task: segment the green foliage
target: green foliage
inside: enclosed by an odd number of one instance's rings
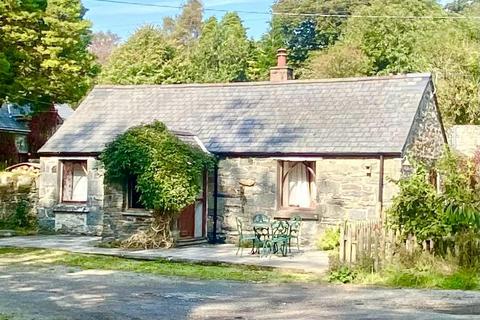
[[[184,12],[176,21],[166,21],[166,26],[162,29],[152,26],[145,26],[140,29],[124,44],[114,51],[108,63],[104,68],[100,77],[101,83],[122,84],[148,84],[187,83],[191,82],[202,83],[248,81],[248,75],[253,65],[252,44],[247,38],[245,29],[237,13],[227,13],[219,23],[214,16],[207,20],[199,32],[197,22],[186,23],[189,19],[182,21]]]
[[[480,193],[478,181],[475,180],[476,172],[474,162],[469,159],[465,159],[447,152],[438,165],[439,172],[440,172],[445,190],[439,197],[442,203],[442,211],[445,217],[445,221],[451,228],[452,234],[457,234],[471,230],[476,231],[480,231]]]
[[[335,249],[340,246],[339,240],[340,242],[340,228],[336,227],[331,227],[326,229],[318,240],[316,244],[317,249],[322,250],[331,250]]]
[[[7,98],[13,102],[23,103],[28,102],[37,110],[49,108],[52,102],[69,103],[74,103],[81,99],[93,84],[93,78],[98,70],[94,62],[93,56],[88,53],[87,48],[90,38],[90,23],[83,19],[84,9],[79,0],[51,0],[27,1],[5,0],[0,5],[0,63],[0,100]]]
[[[342,77],[362,75],[383,75],[413,72],[434,72],[439,103],[446,124],[473,124],[480,123],[480,108],[478,104],[478,91],[480,87],[480,23],[475,19],[348,19],[342,30],[341,38],[326,51],[311,55],[302,77]],[[371,0],[369,6],[357,6],[354,14],[364,16],[435,16],[444,17],[448,14],[439,4],[432,0],[395,0],[391,1]],[[465,16],[478,14],[473,5],[472,8],[461,14]]]
[[[338,282],[346,284],[347,283],[351,283],[355,280],[356,276],[356,273],[352,269],[347,266],[341,266],[338,270],[334,270],[329,272],[328,281],[331,282]]]
[[[388,211],[389,219],[389,223],[394,226],[400,228],[405,235],[414,234],[421,240],[440,237],[446,233],[445,226],[439,216],[441,209],[441,202],[439,201],[436,188],[428,182],[428,171],[424,166],[418,165],[415,171],[407,177],[403,178],[398,182],[399,192],[393,199],[393,203],[391,207]]]
[[[147,25],[139,29],[122,45],[113,52],[108,62],[103,69],[99,81],[103,83],[112,84],[159,84],[177,82],[177,75],[174,67],[178,54],[177,49],[173,42],[166,37],[163,31],[154,26]]]
[[[480,197],[478,181],[476,179],[476,172],[473,161],[459,157],[446,151],[443,157],[435,167],[442,179],[444,189],[442,193],[438,193],[435,187],[428,182],[428,171],[423,165],[417,165],[415,172],[399,181],[398,184],[400,191],[398,195],[394,197],[392,206],[388,212],[390,225],[400,229],[404,235],[415,234],[420,241],[429,239],[440,240],[446,237],[457,237],[468,231],[480,232]]]
[[[37,225],[37,221],[35,216],[30,214],[31,210],[30,204],[27,200],[19,199],[17,205],[16,203],[15,211],[4,220],[0,220],[0,228],[5,228],[17,230],[22,231],[22,233],[28,233],[31,231],[36,230]]]
[[[193,72],[191,79],[195,82],[234,82],[247,80],[248,61],[250,56],[250,43],[246,35],[246,31],[239,17],[236,13],[227,13],[219,23],[213,16],[206,22],[199,40],[198,46],[194,49],[190,67]]]
[[[124,183],[129,176],[135,176],[137,180],[137,187],[141,194],[141,201],[147,209],[151,209],[162,215],[173,216],[177,214],[184,208],[194,202],[200,191],[203,171],[213,165],[213,159],[198,148],[185,143],[169,132],[161,122],[155,122],[151,124],[131,128],[108,145],[100,157],[106,168],[106,180]]]
[[[333,45],[337,41],[341,34],[343,26],[347,19],[340,17],[322,17],[283,15],[274,15],[271,24],[270,37],[275,39],[276,48],[271,53],[272,60],[275,56],[276,50],[280,47],[286,47],[289,51],[289,58],[291,65],[297,69],[303,66],[305,61],[309,56],[312,50],[321,50]],[[328,0],[324,1],[306,0],[277,0],[272,7],[273,12],[300,14],[311,13],[326,14],[351,14],[357,7],[368,5],[370,1],[366,0],[352,0],[348,1],[340,0]]]

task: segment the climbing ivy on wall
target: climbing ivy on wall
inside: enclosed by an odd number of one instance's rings
[[[117,183],[126,183],[128,177],[135,176],[137,183],[137,190],[140,194],[140,200],[145,207],[153,212],[153,222],[151,228],[146,232],[139,232],[126,241],[125,245],[131,247],[153,247],[168,246],[172,245],[171,225],[174,218],[187,206],[194,202],[201,189],[203,172],[213,166],[214,158],[197,147],[193,146],[182,141],[168,130],[163,123],[157,121],[151,124],[134,127],[130,129],[108,145],[100,158],[104,165],[106,170],[105,176],[107,181]]]

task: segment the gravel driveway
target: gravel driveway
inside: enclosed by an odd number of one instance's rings
[[[74,268],[60,267],[4,266],[0,267],[0,314],[12,319],[73,319],[92,320],[113,319],[117,320],[134,319],[290,319],[480,319],[480,292],[413,290],[362,288],[346,286],[312,285],[272,285],[218,281],[196,281],[177,278],[170,278],[116,271],[82,271]]]

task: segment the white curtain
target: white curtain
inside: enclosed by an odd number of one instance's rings
[[[87,194],[88,180],[87,176],[86,163],[80,162],[64,162],[63,190],[63,200],[66,201],[79,202],[83,202],[87,201]]]
[[[289,168],[293,168],[289,171],[287,180],[288,182],[288,206],[302,207],[307,208],[311,206],[310,189],[310,184],[309,179],[308,170],[304,163],[289,162]]]

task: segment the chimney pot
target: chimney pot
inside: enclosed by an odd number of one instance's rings
[[[270,81],[273,82],[281,82],[291,80],[293,79],[293,69],[292,69],[287,66],[287,50],[283,48],[277,50],[277,66],[270,69]]]
[[[277,67],[286,67],[287,65],[287,50],[283,48],[281,48],[277,50]]]

